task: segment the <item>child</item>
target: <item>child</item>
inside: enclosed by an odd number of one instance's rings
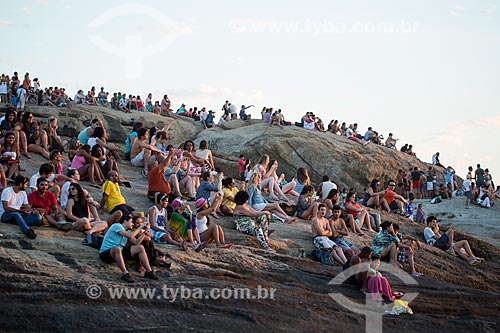
[[[418,205],[417,214],[416,212],[416,217],[415,221],[418,223],[425,223],[425,213],[422,208],[422,204],[420,202]]]

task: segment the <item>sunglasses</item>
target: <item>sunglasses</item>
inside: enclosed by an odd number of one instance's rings
[[[74,191],[75,189],[75,191],[78,189],[74,188],[69,188],[69,191]]]

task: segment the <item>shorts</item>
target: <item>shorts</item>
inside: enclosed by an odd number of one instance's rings
[[[420,189],[421,183],[420,185],[420,181],[413,181],[413,189]]]
[[[445,234],[443,234],[439,239],[435,240],[433,244],[429,244],[431,245],[445,251],[448,250],[449,246],[449,239],[447,235]]]
[[[323,236],[317,236],[313,238],[313,243],[317,249],[330,249],[338,245],[333,241],[328,238],[329,237]]]
[[[110,251],[111,253],[111,249],[106,250],[106,251],[99,253],[99,256],[101,260],[107,263],[114,263],[115,261],[115,259],[111,256]],[[124,261],[129,260],[133,258],[131,254],[131,249],[130,247],[126,247],[122,249],[122,256],[124,260]]]
[[[406,254],[406,248],[401,248],[398,250],[397,257],[397,261],[401,263],[407,263],[408,261],[408,256]]]
[[[130,164],[135,167],[143,167],[144,163],[144,150],[142,151],[132,159],[131,158]]]
[[[433,182],[427,182],[427,191],[432,191],[434,189],[433,186]]]
[[[340,247],[343,251],[347,251],[352,249],[356,247],[348,241],[346,240],[342,237],[338,237],[338,238],[333,239],[334,243]]]
[[[467,199],[470,199],[471,197],[471,191],[465,191],[464,194]]]
[[[131,215],[132,213],[132,212],[136,211],[135,209],[130,206],[126,204],[122,204],[114,207],[110,212],[110,214],[112,214],[117,211],[119,210],[120,211],[124,214],[122,215]]]
[[[396,200],[395,200],[389,204],[389,208],[392,210],[398,210],[399,208],[397,204]]]

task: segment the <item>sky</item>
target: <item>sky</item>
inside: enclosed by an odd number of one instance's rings
[[[460,176],[465,176],[468,167],[478,163],[500,177],[500,156],[497,143],[500,124],[500,2],[491,0],[433,1],[360,0],[346,1],[255,1],[242,3],[235,1],[93,1],[32,0],[4,2],[0,14],[0,35],[4,45],[11,47],[0,54],[0,73],[29,72],[32,79],[38,77],[43,86],[64,86],[72,96],[79,89],[104,86],[106,91],[140,95],[143,99],[151,92],[155,101],[168,94],[174,110],[184,103],[189,107],[206,107],[215,111],[218,120],[225,99],[237,105],[256,105],[249,112],[257,119],[263,106],[282,108],[286,119],[295,122],[307,111],[312,111],[327,124],[333,119],[358,124],[362,134],[370,126],[385,137],[391,131],[398,140],[398,147],[405,143],[412,144],[418,157],[427,163],[438,150],[443,165],[452,165]]]

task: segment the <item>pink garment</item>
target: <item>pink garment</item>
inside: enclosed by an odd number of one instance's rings
[[[72,169],[78,170],[86,164],[85,157],[77,155],[76,154],[73,158],[71,166]]]
[[[368,282],[368,290],[370,291],[372,298],[372,300],[376,301],[380,293],[381,293],[387,297],[392,301],[394,301],[395,297],[393,296],[391,288],[388,281],[385,277],[381,277],[381,276],[376,275],[374,276],[370,276]]]

